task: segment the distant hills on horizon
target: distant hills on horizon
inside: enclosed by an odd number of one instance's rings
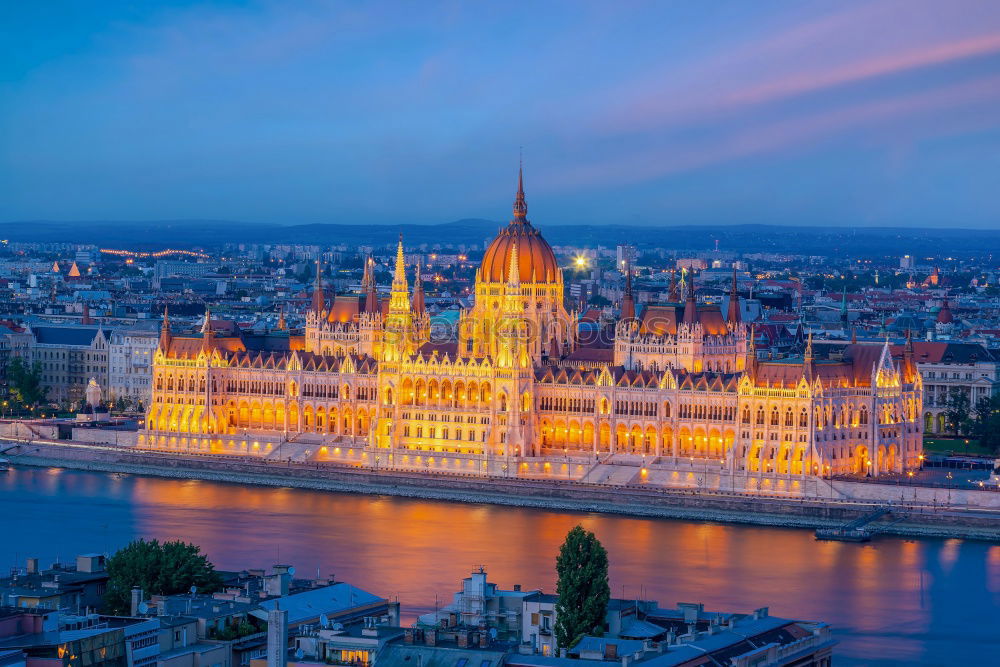
[[[592,246],[625,243],[682,250],[701,251],[714,248],[717,239],[720,250],[747,252],[782,252],[825,255],[892,254],[938,255],[942,252],[983,255],[1000,251],[1000,230],[869,227],[793,227],[767,224],[646,226],[642,225],[566,225],[546,224],[541,232],[552,245]],[[478,219],[463,219],[439,224],[372,225],[321,223],[286,225],[217,220],[108,221],[57,222],[53,221],[23,221],[0,223],[0,237],[14,242],[50,242],[91,243],[115,248],[152,249],[169,247],[216,246],[226,243],[363,244],[380,246],[393,243],[401,231],[408,246],[426,243],[480,244],[493,237],[507,222]]]

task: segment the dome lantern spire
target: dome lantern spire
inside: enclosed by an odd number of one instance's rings
[[[527,223],[527,209],[523,186],[523,164],[519,166],[518,187],[515,200],[513,207],[513,213],[514,217],[512,221],[514,223],[523,224]]]

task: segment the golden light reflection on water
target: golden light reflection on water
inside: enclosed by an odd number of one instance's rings
[[[296,565],[300,572],[331,574],[379,594],[401,598],[406,619],[449,597],[473,568],[484,565],[497,585],[555,590],[554,560],[566,532],[577,522],[594,531],[609,550],[613,595],[644,596],[670,606],[679,601],[702,601],[711,609],[744,610],[769,605],[773,614],[831,622],[842,636],[840,655],[891,655],[900,660],[932,662],[927,656],[956,657],[952,643],[979,617],[995,619],[1000,605],[1000,547],[957,540],[908,540],[881,538],[868,545],[816,542],[809,531],[662,520],[344,494],[129,476],[117,479],[101,474],[22,469],[0,479],[3,525],[21,538],[14,544],[0,540],[0,566],[26,555],[71,557],[74,553],[120,546],[135,536],[184,539],[201,545],[220,568],[266,567],[279,561]]]

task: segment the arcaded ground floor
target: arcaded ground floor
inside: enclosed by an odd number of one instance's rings
[[[504,456],[502,448],[472,452],[455,447],[415,448],[372,447],[370,437],[301,433],[287,439],[281,434],[247,429],[238,433],[222,435],[173,434],[140,431],[136,445],[143,449],[201,455],[245,456],[274,461],[348,465],[376,470],[385,469],[476,476],[495,476],[560,480],[619,485],[645,484],[664,487],[804,495],[812,495],[808,488],[811,481],[844,475],[862,478],[904,476],[895,447],[884,447],[877,457],[880,473],[870,476],[876,462],[867,447],[845,448],[840,453],[848,459],[825,462],[812,459],[804,448],[736,444],[737,457],[730,460],[729,451],[712,452],[708,455],[671,456],[631,452],[591,452],[568,447],[544,447],[540,456]]]

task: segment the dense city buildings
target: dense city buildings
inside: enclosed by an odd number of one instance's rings
[[[82,555],[75,566],[55,564],[42,570],[36,557],[27,560],[27,567],[14,566],[9,577],[0,578],[0,665],[39,667],[52,664],[181,667],[193,665],[249,666],[270,664],[379,666],[421,664],[465,665],[472,660],[502,666],[558,667],[568,657],[600,664],[628,662],[655,665],[696,665],[706,657],[750,665],[828,665],[837,642],[827,623],[778,618],[763,607],[746,614],[708,611],[703,604],[682,603],[672,608],[647,599],[610,598],[599,634],[583,636],[568,649],[556,646],[553,629],[559,618],[558,596],[541,590],[503,589],[488,581],[484,567],[477,568],[454,595],[453,602],[406,622],[401,616],[401,604],[330,577],[298,578],[292,565],[219,573],[222,584],[216,592],[157,595],[133,587],[127,615],[102,614],[104,589],[109,579],[103,556]]]

